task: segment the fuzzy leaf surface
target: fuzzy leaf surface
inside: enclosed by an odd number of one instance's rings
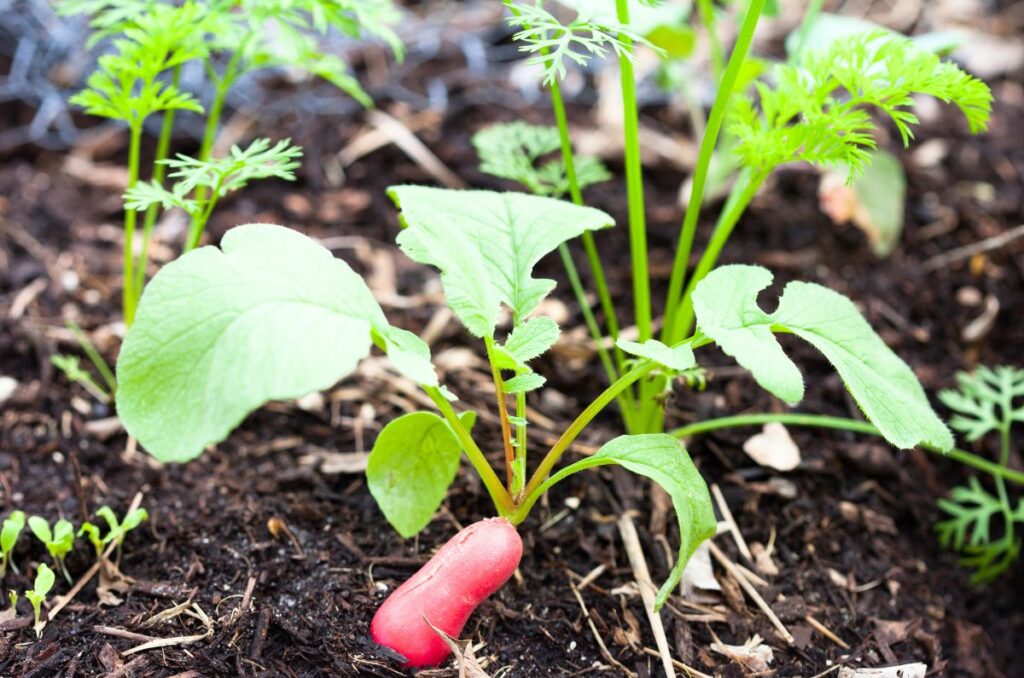
[[[751,373],[761,386],[791,404],[802,399],[804,388],[802,375],[780,346],[773,333],[779,332],[795,334],[817,348],[833,365],[863,412],[889,442],[900,448],[910,448],[922,442],[947,451],[953,444],[952,435],[932,409],[922,387],[913,372],[877,335],[849,299],[820,285],[793,281],[784,288],[775,313],[766,313],[757,304],[758,293],[770,285],[774,276],[766,269],[754,266],[732,265],[718,268],[699,283],[693,295],[698,328]]]
[[[492,337],[502,303],[510,307],[517,317],[525,318],[554,287],[554,280],[533,278],[532,271],[537,262],[564,242],[585,232],[613,226],[614,220],[602,211],[552,199],[522,194],[474,190],[455,190],[416,186],[394,186],[387,191],[401,210],[404,229],[396,239],[401,248],[412,260],[439,268],[449,305],[470,332],[479,337]]]
[[[391,328],[361,277],[316,242],[290,229],[267,224],[250,224],[230,230],[218,248],[209,246],[190,252],[165,267],[145,289],[135,323],[126,336],[118,362],[117,410],[126,428],[157,460],[181,462],[197,457],[206,445],[220,442],[253,410],[270,400],[295,398],[327,388],[352,371],[369,352],[374,334],[383,339],[397,367],[411,378],[428,385],[437,385],[426,346],[416,337]]]
[[[643,358],[648,358],[673,371],[680,371],[689,369],[696,366],[696,360],[691,347],[688,343],[673,347],[670,347],[655,339],[649,339],[641,343],[621,339],[616,342],[618,347],[627,353]]]

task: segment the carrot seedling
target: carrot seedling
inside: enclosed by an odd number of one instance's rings
[[[52,529],[46,519],[38,516],[33,516],[28,519],[28,526],[35,536],[44,544],[60,570],[69,583],[72,581],[65,564],[65,557],[72,550],[75,538],[74,528],[71,522],[65,519],[59,519],[54,525]]]
[[[41,619],[42,605],[55,582],[55,576],[53,572],[45,563],[41,563],[38,567],[33,589],[24,591],[24,595],[32,604],[34,615],[34,629],[38,639],[45,624]],[[16,600],[16,596],[12,593],[12,607]]]
[[[4,520],[0,529],[0,579],[5,575],[8,564],[14,572],[18,574],[18,569],[12,558],[14,549],[20,534],[26,523],[25,512],[16,509]]]
[[[367,107],[373,103],[341,58],[321,46],[321,39],[330,29],[352,37],[373,36],[387,43],[396,57],[402,57],[403,45],[391,27],[399,18],[398,10],[389,0],[355,4],[316,0],[295,5],[291,3],[193,0],[180,3],[138,0],[61,0],[57,7],[62,14],[89,14],[94,32],[88,45],[112,37],[113,52],[99,58],[97,70],[88,77],[85,89],[71,99],[90,114],[122,122],[129,130],[128,190],[125,197],[124,231],[123,310],[126,323],[131,326],[146,277],[151,236],[160,208],[181,207],[191,219],[184,250],[191,250],[199,243],[213,207],[230,188],[188,179],[198,170],[212,176],[240,161],[237,149],[225,158],[214,158],[213,149],[229,93],[241,77],[256,70],[275,67],[300,70],[325,79]],[[197,157],[168,160],[178,114],[195,114],[204,117],[203,137]],[[203,106],[194,94],[181,88],[182,68],[192,63],[200,63],[214,91],[209,106]],[[151,154],[142,152],[145,123],[156,116],[162,117],[158,139]],[[297,148],[286,158],[280,146],[270,149],[255,144],[243,153],[276,152],[279,167],[298,157]],[[141,157],[153,155],[145,186]],[[179,181],[168,187],[164,184],[169,168]],[[245,158],[246,167],[267,167],[251,158]],[[136,235],[143,241],[136,254]],[[237,179],[238,171],[226,170]],[[288,177],[282,173],[261,175]]]
[[[995,496],[984,488],[977,477],[971,477],[967,485],[954,488],[949,497],[938,502],[939,507],[951,517],[935,525],[942,545],[963,553],[962,565],[974,570],[971,579],[973,583],[988,583],[1006,571],[1019,556],[1024,525],[1024,499],[1018,498],[1016,506],[1012,504],[1004,476],[994,473]],[[999,468],[1006,469],[1011,451],[1011,435],[1014,424],[1024,422],[1024,370],[1005,365],[994,368],[979,367],[972,373],[957,373],[958,388],[942,391],[939,395],[941,401],[955,413],[949,424],[973,444],[991,433],[999,437]]]
[[[842,171],[854,182],[874,156],[879,115],[891,122],[907,145],[919,120],[912,111],[917,95],[930,95],[960,108],[972,133],[985,130],[993,98],[986,85],[928,49],[924,43],[864,24],[839,30],[811,30],[825,17],[812,7],[791,46],[790,60],[770,68],[754,67],[749,51],[767,0],[751,0],[743,16],[733,51],[725,64],[725,53],[714,49],[718,87],[709,115],[693,114],[702,140],[664,305],[660,340],[669,346],[684,340],[695,329],[694,296],[698,283],[715,268],[722,251],[755,195],[778,166],[797,161]],[[583,67],[606,52],[618,56],[623,108],[623,133],[635,320],[641,343],[655,337],[651,319],[656,311],[649,284],[642,166],[640,155],[634,60],[643,30],[643,4],[621,0],[604,8],[582,3],[574,20],[563,22],[540,6],[507,3],[520,47],[541,70],[541,82],[548,87],[559,132],[570,197],[577,204],[583,204],[582,187],[573,170],[580,160],[574,156],[560,83],[571,64]],[[617,399],[626,430],[633,433],[664,432],[663,379],[644,378]],[[585,290],[573,288],[596,345],[619,339],[619,311],[611,300],[597,247],[584,236],[583,241],[605,323],[603,329],[591,313]],[[716,166],[738,174],[704,252],[694,252],[696,229],[706,191]],[[602,365],[612,384],[629,370],[623,350],[606,354],[599,350]],[[707,6],[698,13],[714,44],[720,48]],[[580,278],[570,257],[563,255],[570,281]],[[700,254],[695,270],[687,271],[693,254]],[[537,192],[536,184],[517,178],[529,190]],[[491,164],[488,155],[481,153],[483,171]]]

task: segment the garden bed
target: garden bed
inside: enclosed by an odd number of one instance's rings
[[[369,621],[383,598],[459,528],[493,512],[476,475],[460,474],[439,515],[418,538],[404,541],[387,525],[367,490],[360,463],[384,421],[424,405],[373,361],[317,400],[270,405],[253,415],[227,442],[187,465],[157,466],[106,419],[114,413],[54,370],[49,356],[75,347],[62,319],[74,318],[114,362],[120,256],[117,194],[93,166],[72,177],[62,154],[32,150],[4,159],[0,174],[0,373],[20,383],[0,412],[0,483],[7,508],[83,520],[102,504],[124,509],[138,492],[151,520],[127,538],[121,570],[135,580],[116,607],[99,606],[92,582],[34,639],[28,629],[0,633],[0,675],[402,675],[368,638]],[[1015,675],[1015,644],[1024,631],[1021,568],[988,587],[972,588],[955,555],[940,548],[934,535],[935,499],[963,480],[963,467],[921,451],[900,453],[875,440],[837,433],[792,429],[804,462],[784,475],[754,465],[740,447],[755,430],[703,435],[688,447],[703,476],[719,485],[747,543],[772,544],[778,571],[760,591],[796,640],[785,644],[767,617],[722,574],[724,592],[702,610],[665,607],[661,615],[675,658],[708,674],[742,675],[739,666],[709,649],[713,642],[739,645],[757,633],[773,648],[776,675],[813,676],[840,664],[867,666],[922,661],[939,675]],[[878,261],[853,227],[835,227],[817,209],[817,174],[797,168],[778,173],[744,219],[725,258],[770,266],[782,281],[797,278],[820,282],[853,298],[891,346],[912,366],[929,392],[951,385],[954,371],[980,364],[1019,363],[1024,339],[1024,254],[1018,245],[928,269],[934,257],[1017,226],[1023,216],[1020,79],[993,83],[996,101],[989,134],[968,138],[954,115],[934,115],[917,135],[940,159],[903,152],[909,180],[907,232],[891,257]],[[674,526],[644,480],[605,469],[559,486],[523,530],[526,547],[518,575],[475,613],[461,637],[484,644],[474,652],[492,675],[505,666],[512,676],[659,674],[660,660],[615,520],[626,510],[633,518],[656,582],[668,574],[665,543],[675,543]],[[476,432],[496,450],[500,433],[487,392],[488,366],[464,350],[469,336],[446,313],[436,274],[407,260],[393,244],[399,224],[384,188],[402,182],[430,183],[435,179],[390,143],[349,165],[340,179],[334,152],[368,129],[363,116],[346,119],[295,117],[272,131],[308,148],[300,183],[259,185],[223,205],[210,224],[212,241],[239,222],[278,222],[319,238],[369,279],[394,325],[432,334],[435,360],[451,387],[482,415]],[[372,92],[380,108],[410,125],[418,100],[397,95],[434,78],[448,86],[448,108],[415,132],[457,176],[474,186],[497,186],[478,171],[469,136],[483,124],[523,115],[543,123],[549,111],[466,66],[454,45],[448,45],[433,62],[408,65]],[[530,428],[548,442],[603,385],[584,336],[573,333],[536,367],[549,378],[543,420]],[[679,388],[668,407],[673,422],[779,407],[721,355],[711,360],[712,387],[702,394]],[[653,286],[666,287],[672,242],[683,214],[675,199],[686,172],[662,161],[647,166]],[[852,415],[857,408],[814,350],[802,349],[810,386],[802,411]],[[598,235],[614,297],[629,308],[630,267],[625,226]],[[554,256],[539,271],[560,281],[550,310],[567,330],[582,324]],[[624,222],[626,207],[621,179],[588,189],[588,202]],[[158,627],[144,627],[145,620],[189,599],[211,619],[210,626],[186,615]],[[991,297],[999,304],[998,320],[969,343],[961,336]],[[114,136],[87,161],[113,168],[124,163],[124,142]],[[610,412],[579,443],[585,452],[620,433]],[[642,112],[647,125],[666,131],[685,123],[653,105]],[[198,638],[131,655],[145,637]],[[587,93],[569,107],[580,127],[593,126]],[[84,544],[67,561],[76,577],[90,566]],[[742,560],[727,533],[715,541],[734,563]],[[578,590],[584,609],[572,589],[600,565],[605,569]],[[8,586],[28,587],[29,578],[8,575]],[[501,94],[500,106],[480,93]]]

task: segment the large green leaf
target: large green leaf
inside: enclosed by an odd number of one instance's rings
[[[656,598],[656,609],[660,608],[679,581],[686,564],[699,544],[715,534],[717,524],[707,486],[680,441],[666,434],[623,435],[606,443],[592,456],[576,462],[553,475],[538,489],[541,493],[569,475],[585,469],[603,465],[618,464],[630,471],[652,479],[668,492],[672,499],[677,516],[680,535],[680,546],[676,562],[668,578],[661,587]]]
[[[563,242],[588,231],[613,226],[613,219],[602,211],[557,200],[517,193],[501,193],[489,191],[464,191],[415,186],[394,186],[387,191],[402,211],[402,222],[405,227],[396,240],[405,253],[417,262],[432,265],[439,269],[449,305],[470,332],[479,337],[492,337],[502,302],[507,304],[521,320],[554,288],[554,281],[532,277],[533,268],[539,260]]]
[[[389,422],[378,436],[369,457],[366,470],[368,487],[388,521],[405,538],[412,537],[428,524],[444,497],[457,472],[461,448],[460,443],[445,420],[437,415],[429,412],[415,412],[403,415]],[[475,421],[475,413],[467,412],[460,415],[464,425],[470,429]]]
[[[230,230],[220,246],[197,249],[166,266],[145,289],[135,323],[126,336],[117,365],[118,387],[116,406],[127,431],[160,461],[186,461],[198,456],[206,445],[224,440],[248,413],[269,400],[295,398],[332,386],[368,354],[375,335],[403,373],[422,384],[437,385],[426,346],[414,335],[391,327],[362,279],[344,263],[314,241],[290,229],[267,224],[250,224]]]
[[[932,409],[924,392],[914,373],[874,332],[849,299],[820,285],[793,281],[785,287],[775,313],[766,313],[757,304],[758,293],[770,285],[773,277],[768,270],[754,266],[732,265],[718,268],[699,283],[693,294],[698,329],[751,372],[760,385],[787,402],[798,402],[803,396],[803,379],[795,364],[788,358],[772,332],[790,332],[812,344],[830,361],[867,417],[891,443],[902,449],[925,443],[947,451],[954,441],[949,431]]]

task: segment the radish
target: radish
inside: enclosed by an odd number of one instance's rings
[[[450,654],[449,647],[430,625],[454,637],[458,636],[469,617],[478,605],[506,582],[518,566],[522,553],[522,542],[514,526],[504,518],[491,518],[472,524],[455,535],[417,572],[390,595],[375,615],[371,623],[371,634],[374,641],[396,652],[403,658],[405,667],[436,666]]]

